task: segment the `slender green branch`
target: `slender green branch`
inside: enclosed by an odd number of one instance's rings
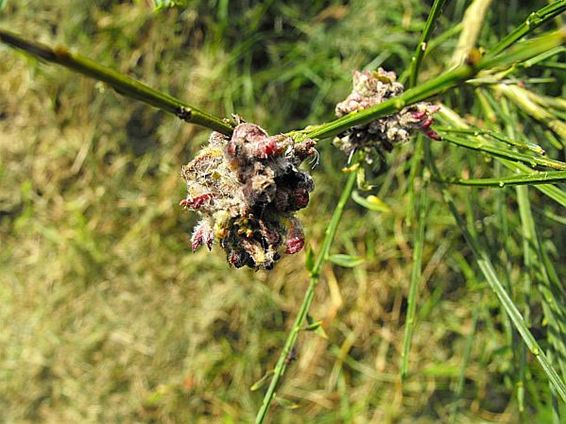
[[[509,296],[499,279],[488,255],[483,249],[481,243],[467,230],[464,222],[457,210],[453,200],[446,190],[443,190],[444,197],[453,215],[469,246],[473,252],[479,267],[491,288],[497,296],[502,306],[529,349],[541,365],[551,383],[562,400],[566,403],[566,386],[542,350],[529,330],[521,314]]]
[[[401,380],[407,376],[409,355],[414,330],[418,284],[421,278],[422,268],[422,255],[424,243],[424,236],[428,195],[424,187],[420,190],[416,190],[417,178],[422,180],[423,170],[422,164],[424,143],[422,136],[418,138],[414,156],[411,164],[409,198],[410,211],[415,210],[414,215],[416,223],[414,227],[414,237],[413,258],[408,300],[408,306],[406,318],[400,369]],[[440,15],[445,0],[435,0],[426,22],[414,55],[411,62],[409,72],[409,86],[414,87],[417,83],[421,62],[427,49],[427,43],[432,33],[435,21]],[[409,212],[407,221],[410,226],[413,218]]]
[[[283,349],[278,359],[270,385],[264,397],[262,405],[256,417],[256,424],[263,423],[265,419],[279,383],[286,370],[288,362],[288,358],[294,346],[299,333],[301,330],[313,300],[315,289],[319,281],[320,273],[322,266],[326,260],[333,241],[346,204],[350,197],[356,181],[357,172],[351,172],[333,214],[329,225],[326,230],[322,246],[310,271],[310,281],[302,303],[292,328],[288,336]]]
[[[405,323],[403,346],[401,357],[401,366],[400,373],[403,380],[408,374],[409,353],[410,351],[415,324],[417,296],[419,283],[422,275],[422,261],[424,242],[425,227],[427,215],[428,195],[425,184],[417,190],[413,189],[416,193],[415,204],[416,224],[414,228],[414,234],[413,259],[411,275],[408,298],[408,305]],[[424,142],[421,138],[418,142],[418,148],[419,152],[416,151],[414,160],[418,161],[419,175],[422,181],[423,168],[421,162],[422,161]]]
[[[498,54],[535,29],[545,23],[557,16],[566,10],[566,0],[560,0],[547,5],[537,11],[530,14],[525,21],[514,30],[506,36],[490,50],[492,54]]]
[[[415,52],[412,58],[410,66],[409,87],[414,87],[417,82],[421,63],[426,51],[428,42],[434,28],[434,25],[441,12],[446,0],[435,0],[430,11]]]
[[[471,357],[474,344],[474,340],[477,328],[482,302],[477,302],[472,312],[472,319],[471,328],[465,339],[465,344],[459,373],[456,388],[454,392],[454,401],[451,408],[450,424],[454,424],[456,420],[465,385],[466,369],[468,367]]]
[[[410,211],[415,210],[415,216],[413,258],[408,298],[408,305],[406,317],[400,370],[401,380],[405,379],[408,373],[409,363],[409,356],[415,324],[416,308],[418,287],[422,274],[422,259],[428,200],[428,194],[426,188],[426,184],[423,180],[423,164],[424,142],[422,134],[418,139],[411,166],[409,199],[410,203]],[[436,20],[440,15],[445,0],[435,0],[431,9],[410,67],[409,85],[412,87],[416,85],[420,69],[420,64],[423,57]],[[423,183],[423,187],[417,190],[417,177]],[[409,219],[413,218],[409,212]]]
[[[550,382],[562,400],[566,402],[566,386],[546,356],[527,326],[520,312],[515,305],[499,279],[489,256],[476,236],[469,231],[464,220],[458,211],[455,203],[451,195],[446,188],[442,188],[442,192],[444,199],[467,243],[474,255],[477,263],[491,289],[496,295],[503,309],[509,317],[512,323],[522,338],[525,344],[541,365]],[[428,142],[425,146],[425,156],[427,165],[435,179],[440,179],[438,171],[432,157]]]
[[[455,112],[444,105],[441,105],[441,109],[438,114],[442,121],[454,127],[468,130],[472,128]],[[557,202],[562,206],[566,208],[566,193],[556,186],[544,184],[546,185],[533,185],[536,189]],[[533,174],[538,172],[526,165],[522,163],[501,158],[496,156],[497,159],[506,167],[516,172]],[[487,139],[480,135],[477,138],[488,143]],[[438,177],[437,179],[442,179]]]
[[[303,131],[306,136],[312,138],[325,138],[335,136],[354,126],[363,125],[380,118],[394,113],[410,105],[430,98],[460,84],[483,70],[505,67],[527,60],[553,48],[560,46],[566,38],[566,31],[555,31],[549,34],[522,43],[503,55],[489,55],[476,63],[470,61],[429,81],[408,90],[398,96],[378,104],[370,108],[349,114],[328,123],[309,127]]]
[[[4,30],[0,30],[0,41],[12,47],[19,49],[48,62],[59,64],[96,80],[105,82],[121,94],[141,101],[175,115],[184,121],[200,125],[227,135],[231,135],[233,127],[229,122],[198,109],[172,96],[154,89],[117,71],[101,65],[90,59],[69,51],[65,48],[61,47],[52,48],[43,44],[26,40],[15,34]]]
[[[467,7],[462,18],[462,29],[456,46],[449,61],[450,67],[458,66],[465,62],[472,53],[476,47],[481,30],[484,26],[486,21],[486,16],[493,0],[472,0]]]
[[[522,110],[529,115],[549,128],[562,138],[566,138],[566,124],[552,113],[549,107],[549,102],[529,90],[523,88],[518,86],[511,86],[503,84],[497,84],[490,87],[498,94],[502,94],[516,105]],[[564,109],[564,104],[558,104],[557,107]]]
[[[508,186],[526,185],[549,184],[561,182],[566,182],[566,171],[550,171],[548,172],[540,172],[524,174],[516,174],[508,177],[490,178],[470,179],[450,178],[446,178],[438,182],[449,184],[482,187],[498,187],[502,188]]]
[[[543,148],[537,144],[530,142],[525,142],[518,140],[516,140],[501,134],[495,131],[479,129],[479,128],[470,129],[445,127],[435,127],[435,130],[439,132],[462,134],[473,136],[486,136],[515,147],[523,151],[531,151],[536,154],[542,156],[546,153]]]
[[[542,166],[558,170],[566,170],[566,163],[541,156],[522,153],[496,146],[480,138],[476,139],[467,138],[454,136],[447,133],[441,133],[442,139],[453,144],[470,149],[488,153],[491,155],[519,162],[525,163],[533,167],[536,166]]]

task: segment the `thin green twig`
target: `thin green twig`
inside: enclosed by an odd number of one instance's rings
[[[414,87],[417,82],[421,63],[427,49],[427,44],[435,25],[434,25],[441,12],[446,0],[435,0],[430,11],[415,52],[412,58],[410,66],[410,73],[408,85],[410,87]]]
[[[402,379],[406,378],[408,374],[409,355],[415,324],[417,298],[419,283],[421,281],[422,269],[422,261],[426,220],[427,216],[428,194],[426,190],[426,182],[419,189],[415,200],[416,214],[416,223],[414,231],[413,259],[411,275],[408,298],[408,305],[404,331],[403,348],[401,358],[401,366],[400,373]],[[421,153],[418,159],[420,163],[422,157]],[[422,145],[424,141],[420,140],[418,144]],[[422,168],[420,174],[422,182]]]
[[[481,244],[467,229],[464,222],[457,211],[456,206],[450,194],[445,190],[443,190],[444,197],[455,219],[469,246],[473,252],[479,267],[491,288],[497,296],[503,308],[510,318],[515,327],[523,339],[528,348],[541,365],[548,378],[558,394],[566,403],[566,386],[542,350],[529,330],[520,312],[515,305],[499,280],[489,257],[482,247]]]
[[[546,172],[524,173],[505,177],[472,179],[450,178],[445,178],[439,181],[443,183],[468,186],[485,187],[496,187],[501,188],[509,186],[526,185],[549,184],[560,182],[566,182],[566,171],[548,171]]]
[[[58,64],[97,80],[105,82],[121,94],[138,100],[175,115],[184,121],[200,125],[227,135],[231,135],[233,127],[231,123],[188,104],[170,95],[154,89],[113,69],[104,66],[90,59],[70,51],[62,46],[54,48],[37,42],[25,40],[18,35],[4,30],[0,30],[0,41],[10,46],[24,51],[33,56],[49,62]]]
[[[263,423],[266,417],[274,397],[279,383],[286,370],[288,362],[288,358],[296,342],[298,335],[301,330],[313,300],[315,289],[319,282],[321,269],[328,256],[329,251],[335,237],[338,226],[342,217],[345,206],[351,195],[356,181],[357,173],[351,172],[344,187],[339,200],[326,231],[322,246],[310,270],[310,279],[308,287],[296,318],[275,367],[274,373],[269,386],[263,400],[262,405],[256,417],[256,424]]]
[[[530,14],[525,21],[514,30],[506,36],[489,51],[493,54],[498,54],[541,25],[547,22],[560,14],[566,10],[566,0],[560,0],[547,5],[537,11]]]
[[[452,424],[456,422],[457,415],[465,384],[466,370],[470,362],[474,340],[476,332],[480,309],[482,302],[478,301],[472,312],[472,319],[471,328],[466,338],[462,361],[454,394],[455,401],[454,402],[451,409],[450,423]]]
[[[448,133],[441,133],[442,139],[453,144],[470,149],[482,152],[489,153],[490,155],[499,157],[517,162],[521,162],[529,165],[533,167],[540,166],[551,168],[557,170],[566,170],[566,163],[536,155],[532,155],[518,152],[494,145],[480,138],[468,138],[455,136]]]
[[[444,105],[441,105],[441,109],[438,115],[442,120],[454,128],[469,129],[471,128],[458,114]],[[538,190],[557,202],[564,207],[566,207],[566,193],[556,186],[545,184],[533,185]],[[495,158],[500,161],[504,166],[516,172],[538,174],[539,172],[522,163],[497,157]],[[483,139],[487,144],[487,140],[480,135],[478,139]],[[443,179],[437,176],[438,181]]]
[[[489,256],[483,247],[476,235],[469,231],[464,220],[461,216],[451,195],[445,188],[442,188],[442,193],[445,201],[468,245],[472,251],[476,259],[477,264],[484,276],[490,287],[496,295],[501,305],[508,316],[529,350],[539,362],[553,387],[561,399],[566,403],[566,385],[554,368],[546,356],[527,326],[520,312],[515,305],[499,279]],[[433,175],[438,179],[438,171],[432,159],[428,142],[425,146],[425,156],[427,164]]]
[[[426,190],[426,184],[423,180],[423,163],[424,145],[423,136],[419,136],[417,142],[411,165],[409,199],[410,211],[415,210],[415,217],[416,224],[414,228],[412,268],[409,289],[407,314],[406,316],[400,370],[401,379],[404,380],[408,376],[409,357],[415,325],[417,296],[419,283],[422,275],[422,256],[424,244],[424,238],[428,200],[428,194]],[[418,80],[421,62],[427,49],[427,43],[432,33],[436,21],[440,15],[446,0],[435,0],[426,22],[410,66],[409,86],[413,88]],[[423,186],[419,190],[415,189],[417,182],[422,182]],[[412,223],[413,217],[409,211],[408,222]]]
[[[523,61],[561,45],[566,38],[566,31],[558,30],[522,43],[504,54],[500,55],[488,55],[476,63],[470,62],[460,66],[416,87],[410,89],[398,96],[385,101],[369,108],[349,114],[330,122],[309,127],[303,131],[308,138],[325,138],[335,136],[356,125],[363,125],[382,117],[392,114],[412,104],[428,99],[449,89],[454,87],[472,77],[482,70],[495,69],[507,67]]]
[[[449,133],[465,134],[471,136],[486,136],[502,142],[508,145],[513,146],[523,151],[531,151],[536,154],[542,156],[546,153],[543,148],[537,144],[529,142],[524,142],[501,134],[495,131],[478,129],[469,129],[445,127],[435,127],[436,132],[437,131]]]

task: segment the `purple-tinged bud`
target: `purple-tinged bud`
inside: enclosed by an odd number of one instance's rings
[[[419,121],[426,117],[426,112],[422,110],[420,111],[415,111],[411,113],[412,117],[416,120]]]
[[[300,222],[296,219],[291,219],[288,229],[286,243],[286,249],[285,253],[290,254],[294,254],[298,252],[303,249],[305,240],[304,239],[304,234]]]
[[[335,145],[349,155],[356,151],[364,152],[367,163],[371,163],[376,152],[382,153],[386,151],[391,151],[395,145],[408,141],[412,130],[420,130],[434,138],[436,133],[428,131],[433,122],[432,115],[440,108],[427,102],[420,102],[405,108],[394,114],[380,118],[367,124],[356,126],[340,134],[334,141]],[[404,89],[403,85],[396,81],[396,76],[394,72],[388,72],[380,68],[376,71],[353,72],[353,90],[347,98],[336,106],[336,113],[338,117],[368,108],[400,95]]]
[[[208,220],[202,219],[195,227],[192,234],[191,241],[191,245],[193,252],[197,250],[202,244],[206,245],[209,251],[212,249],[214,238],[214,232]]]
[[[442,139],[440,135],[435,131],[432,129],[429,128],[423,131],[423,133],[429,138],[433,140],[439,141]]]
[[[272,138],[270,138],[260,143],[259,142],[256,148],[255,153],[256,156],[261,159],[266,159],[272,156],[276,153],[278,153],[279,149],[277,142]]]
[[[203,205],[212,200],[213,196],[211,193],[206,193],[201,195],[193,197],[189,197],[180,201],[179,205],[186,208],[195,209],[200,209]]]
[[[293,202],[292,201],[293,210],[297,210],[305,208],[308,205],[309,201],[309,194],[307,190],[303,188],[298,188],[292,192],[292,196]]]
[[[294,254],[298,252],[303,249],[304,245],[304,238],[300,237],[295,237],[288,239],[286,242],[286,249],[285,253],[290,254]]]
[[[247,264],[249,260],[249,255],[245,252],[232,251],[228,253],[228,257],[227,258],[229,263],[236,268],[240,268]]]
[[[432,125],[433,121],[433,119],[431,118],[427,118],[420,123],[420,128],[423,129],[427,129]]]

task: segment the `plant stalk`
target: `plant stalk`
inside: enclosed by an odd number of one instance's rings
[[[405,107],[430,98],[460,84],[474,76],[483,70],[508,67],[561,45],[566,38],[566,31],[558,30],[522,43],[504,54],[500,55],[488,55],[476,62],[471,59],[462,65],[414,88],[408,90],[396,97],[387,100],[372,107],[349,114],[330,122],[319,125],[307,127],[304,131],[306,137],[322,139],[335,136],[350,128],[359,125],[363,125],[380,118],[397,112]]]
[[[355,171],[350,173],[337,205],[334,211],[329,225],[326,230],[325,235],[321,249],[316,258],[310,273],[310,281],[302,303],[297,316],[277,362],[272,379],[263,400],[262,405],[256,417],[256,424],[260,424],[264,422],[274,397],[278,384],[286,370],[288,362],[288,358],[295,344],[314,298],[315,289],[320,279],[320,273],[322,266],[326,260],[331,246],[336,234],[337,229],[343,214],[345,206],[351,195],[356,181],[357,174]]]
[[[421,63],[426,51],[428,42],[434,28],[434,25],[441,12],[446,0],[435,0],[430,11],[415,52],[411,60],[409,81],[408,86],[413,87],[416,85]]]
[[[507,177],[469,179],[453,178],[447,178],[438,182],[446,184],[482,187],[497,187],[502,188],[508,186],[528,185],[549,184],[564,182],[566,182],[566,171],[551,171],[547,172],[542,172],[517,174]]]
[[[566,0],[560,0],[547,5],[537,11],[530,14],[525,21],[514,30],[506,36],[490,50],[492,54],[498,54],[529,33],[538,27],[559,15],[566,10]]]
[[[184,121],[202,126],[229,136],[232,134],[233,127],[229,122],[205,112],[170,95],[154,89],[141,82],[110,68],[104,66],[90,59],[75,53],[71,53],[67,48],[61,47],[52,48],[43,44],[26,40],[18,35],[4,30],[0,30],[0,41],[10,46],[24,51],[31,55],[48,62],[58,64],[89,77],[107,83],[119,93],[138,100],[175,115]]]

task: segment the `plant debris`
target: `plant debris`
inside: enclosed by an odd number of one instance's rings
[[[196,211],[202,218],[195,227],[191,239],[192,251],[205,244],[209,251],[216,242],[226,251],[228,263],[238,268],[244,266],[260,269],[271,269],[282,254],[295,254],[304,247],[304,235],[301,224],[293,213],[308,206],[310,192],[314,189],[312,177],[298,168],[299,164],[307,158],[316,155],[315,142],[309,139],[297,144],[291,137],[284,135],[269,136],[260,126],[249,123],[239,123],[230,138],[216,132],[212,133],[208,143],[193,160],[182,168],[182,174],[187,186],[187,197],[180,202],[181,206]]]

